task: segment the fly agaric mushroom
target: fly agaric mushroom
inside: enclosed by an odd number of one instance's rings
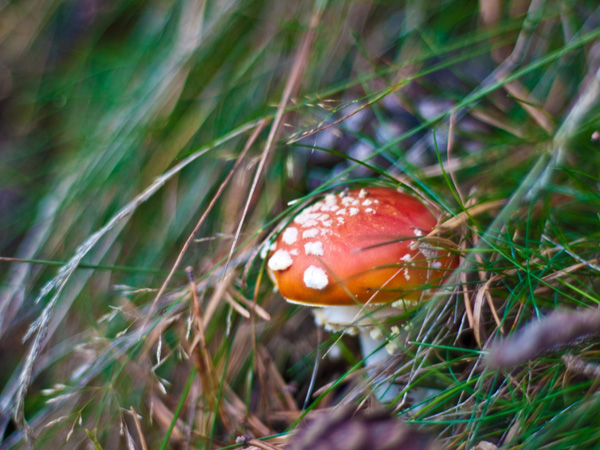
[[[437,225],[437,218],[422,202],[411,196],[389,188],[370,187],[347,191],[336,195],[328,194],[323,199],[301,211],[281,233],[269,249],[268,272],[281,294],[288,302],[312,306],[316,323],[331,331],[345,330],[350,334],[359,334],[367,367],[386,359],[391,348],[377,350],[386,340],[377,321],[401,314],[427,299],[457,265],[459,259],[448,251],[428,244],[416,245],[419,238],[432,230]],[[392,389],[384,398],[390,399],[396,396]]]

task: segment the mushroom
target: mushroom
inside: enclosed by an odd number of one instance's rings
[[[283,229],[274,243],[269,246],[268,273],[282,295],[288,302],[312,306],[316,323],[331,331],[346,330],[348,334],[359,335],[366,366],[370,367],[386,359],[393,350],[393,345],[382,347],[386,340],[381,322],[415,307],[422,301],[427,299],[457,265],[458,258],[449,251],[425,243],[417,245],[419,238],[430,232],[437,225],[437,218],[422,202],[411,196],[390,188],[370,187],[326,195],[323,199],[304,209]],[[383,402],[396,398],[398,391],[390,384],[375,391]]]

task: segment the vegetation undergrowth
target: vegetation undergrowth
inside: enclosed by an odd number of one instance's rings
[[[373,184],[404,189],[439,206],[440,224],[430,238],[453,240],[462,263],[432,300],[403,315],[401,330],[388,336],[399,349],[379,370],[403,390],[390,406],[392,417],[420,430],[448,448],[471,449],[484,442],[505,449],[596,448],[600,438],[600,348],[597,337],[585,332],[555,346],[536,341],[531,355],[510,366],[490,364],[490,344],[514,336],[558,310],[595,312],[600,302],[600,10],[594,1],[557,0],[377,2],[292,2],[228,0],[220,2],[30,1],[3,4],[0,38],[0,149],[2,181],[0,196],[0,356],[0,449],[19,448],[289,448],[305,418],[324,417],[345,406],[353,411],[377,409],[378,403],[356,339],[342,332],[332,335],[315,326],[309,310],[285,303],[266,276],[263,248],[302,207],[327,193]],[[410,400],[415,387],[431,389],[432,395],[414,403]]]

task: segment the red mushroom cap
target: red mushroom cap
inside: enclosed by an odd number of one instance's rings
[[[282,231],[271,250],[267,264],[270,275],[281,293],[288,301],[316,306],[339,306],[359,303],[379,304],[403,300],[415,301],[421,299],[426,291],[439,285],[457,265],[459,259],[447,250],[423,244],[412,250],[411,245],[421,236],[431,232],[438,220],[425,205],[415,198],[390,188],[373,187],[353,190],[336,195],[330,193],[322,200],[306,208]]]

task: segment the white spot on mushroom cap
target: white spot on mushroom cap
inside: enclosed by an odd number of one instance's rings
[[[429,260],[431,260],[438,257],[438,252],[435,250],[421,246],[420,245],[419,249],[424,256]]]
[[[347,214],[347,210],[345,209],[341,209],[336,212],[336,215],[345,215]]]
[[[355,200],[354,198],[350,196],[345,196],[347,197],[343,197],[341,201],[344,206],[347,206],[353,203]]]
[[[412,259],[412,255],[408,253],[406,254],[401,258],[399,259],[406,262],[410,262]]]
[[[360,210],[357,208],[350,208],[350,215],[353,216],[357,215],[358,214]]]
[[[327,275],[323,269],[317,266],[311,265],[306,269],[304,273],[303,278],[305,285],[309,288],[320,290],[324,289],[328,284],[328,279]]]
[[[294,227],[289,227],[284,230],[282,237],[283,242],[284,242],[289,245],[291,245],[295,243],[297,239],[298,233],[298,229]]]
[[[317,236],[319,232],[320,231],[316,228],[310,228],[310,229],[303,231],[302,236],[304,238],[312,238]]]
[[[419,237],[422,236],[423,236],[423,232],[420,230],[415,228],[414,231],[414,235]]]
[[[369,206],[373,204],[373,201],[369,199],[367,199],[362,202],[363,207],[364,206]]]
[[[368,195],[368,191],[367,191],[363,188],[362,188],[359,193],[359,198],[363,198],[367,196]]]
[[[326,227],[331,227],[333,223],[333,221],[331,220],[327,220],[322,222],[322,225]]]
[[[440,268],[441,266],[441,262],[439,261],[433,261],[431,265],[435,268]]]
[[[314,242],[309,242],[304,245],[306,255],[324,256],[324,251],[322,242],[318,241]]]
[[[271,270],[275,271],[279,271],[284,270],[290,267],[293,263],[292,259],[290,255],[287,251],[279,249],[271,257],[268,262],[268,266]]]
[[[344,224],[345,220],[344,222],[344,218],[340,217],[337,218],[338,223],[343,224]]]
[[[366,212],[370,213],[375,214],[376,211],[372,208],[366,208],[365,211]]]
[[[310,212],[315,210],[313,205],[300,213],[299,215],[294,218],[294,222],[300,225],[304,228],[314,226],[318,223],[316,222],[321,214]]]
[[[313,227],[319,224],[318,223],[316,220],[309,219],[311,220],[307,220],[300,225],[304,228]]]
[[[327,194],[325,197],[325,204],[328,206],[332,206],[337,204],[337,200],[334,194]]]

